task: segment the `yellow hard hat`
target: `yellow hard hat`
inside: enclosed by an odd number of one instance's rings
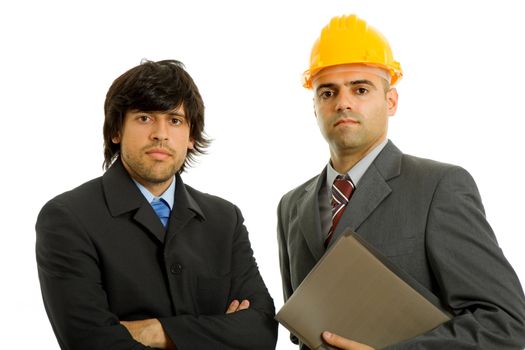
[[[313,45],[310,58],[310,68],[303,73],[303,86],[306,88],[312,88],[312,77],[320,70],[327,67],[344,64],[360,63],[379,67],[384,69],[390,74],[391,78],[390,84],[393,85],[402,77],[402,70],[399,62],[394,60],[392,51],[388,42],[384,36],[374,28],[370,26],[363,20],[354,15],[346,15],[348,16],[333,17],[328,25],[323,28],[320,36]]]

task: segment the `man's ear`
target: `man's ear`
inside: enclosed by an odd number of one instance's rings
[[[395,115],[397,109],[398,103],[398,94],[396,88],[392,87],[386,92],[387,112],[387,116],[391,116]]]
[[[119,144],[121,140],[120,137],[120,133],[118,133],[114,135],[111,139],[111,141],[115,144]]]

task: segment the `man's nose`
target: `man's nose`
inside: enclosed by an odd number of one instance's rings
[[[152,136],[151,134],[152,139],[160,141],[163,141],[168,139],[168,127],[167,122],[163,119],[161,118],[155,122],[152,129]]]
[[[344,91],[340,91],[338,95],[336,97],[336,110],[339,111],[348,110],[352,110],[354,106],[354,99],[350,92]]]

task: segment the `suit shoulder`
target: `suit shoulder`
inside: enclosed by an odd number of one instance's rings
[[[104,198],[102,192],[102,183],[101,178],[96,178],[85,183],[75,188],[58,195],[46,202],[42,207],[37,217],[37,227],[42,224],[46,223],[56,223],[58,217],[63,218],[64,214],[76,218],[75,220],[80,220],[86,216],[86,213],[90,213],[93,208],[100,208],[102,203],[104,203]]]
[[[80,206],[88,202],[91,202],[91,199],[101,197],[102,199],[102,184],[101,177],[98,177],[82,184],[77,187],[62,193],[49,200],[44,207],[53,204],[59,204],[66,205],[72,207]]]
[[[230,212],[233,210],[239,210],[237,206],[233,203],[223,198],[216,195],[211,194],[200,191],[186,184],[185,183],[185,188],[188,193],[198,204],[205,212],[223,213]]]
[[[311,188],[316,186],[318,180],[321,175],[319,174],[311,178],[302,184],[289,191],[282,196],[281,201],[282,203],[286,203],[291,201],[295,201],[298,198],[304,194],[304,192]]]
[[[411,168],[416,168],[422,171],[438,172],[459,171],[464,170],[461,166],[421,157],[405,154],[403,154],[402,161],[404,166]]]
[[[404,154],[402,158],[402,166],[405,173],[411,173],[415,176],[422,177],[439,181],[445,178],[451,178],[456,179],[461,178],[473,182],[474,180],[470,173],[465,169],[458,165],[447,163],[425,158]]]

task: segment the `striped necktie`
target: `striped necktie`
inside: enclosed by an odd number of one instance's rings
[[[325,248],[328,246],[339,221],[350,199],[355,187],[348,175],[344,176],[338,175],[334,181],[332,188],[332,195],[331,199],[332,211],[332,225],[325,239],[324,244]]]

